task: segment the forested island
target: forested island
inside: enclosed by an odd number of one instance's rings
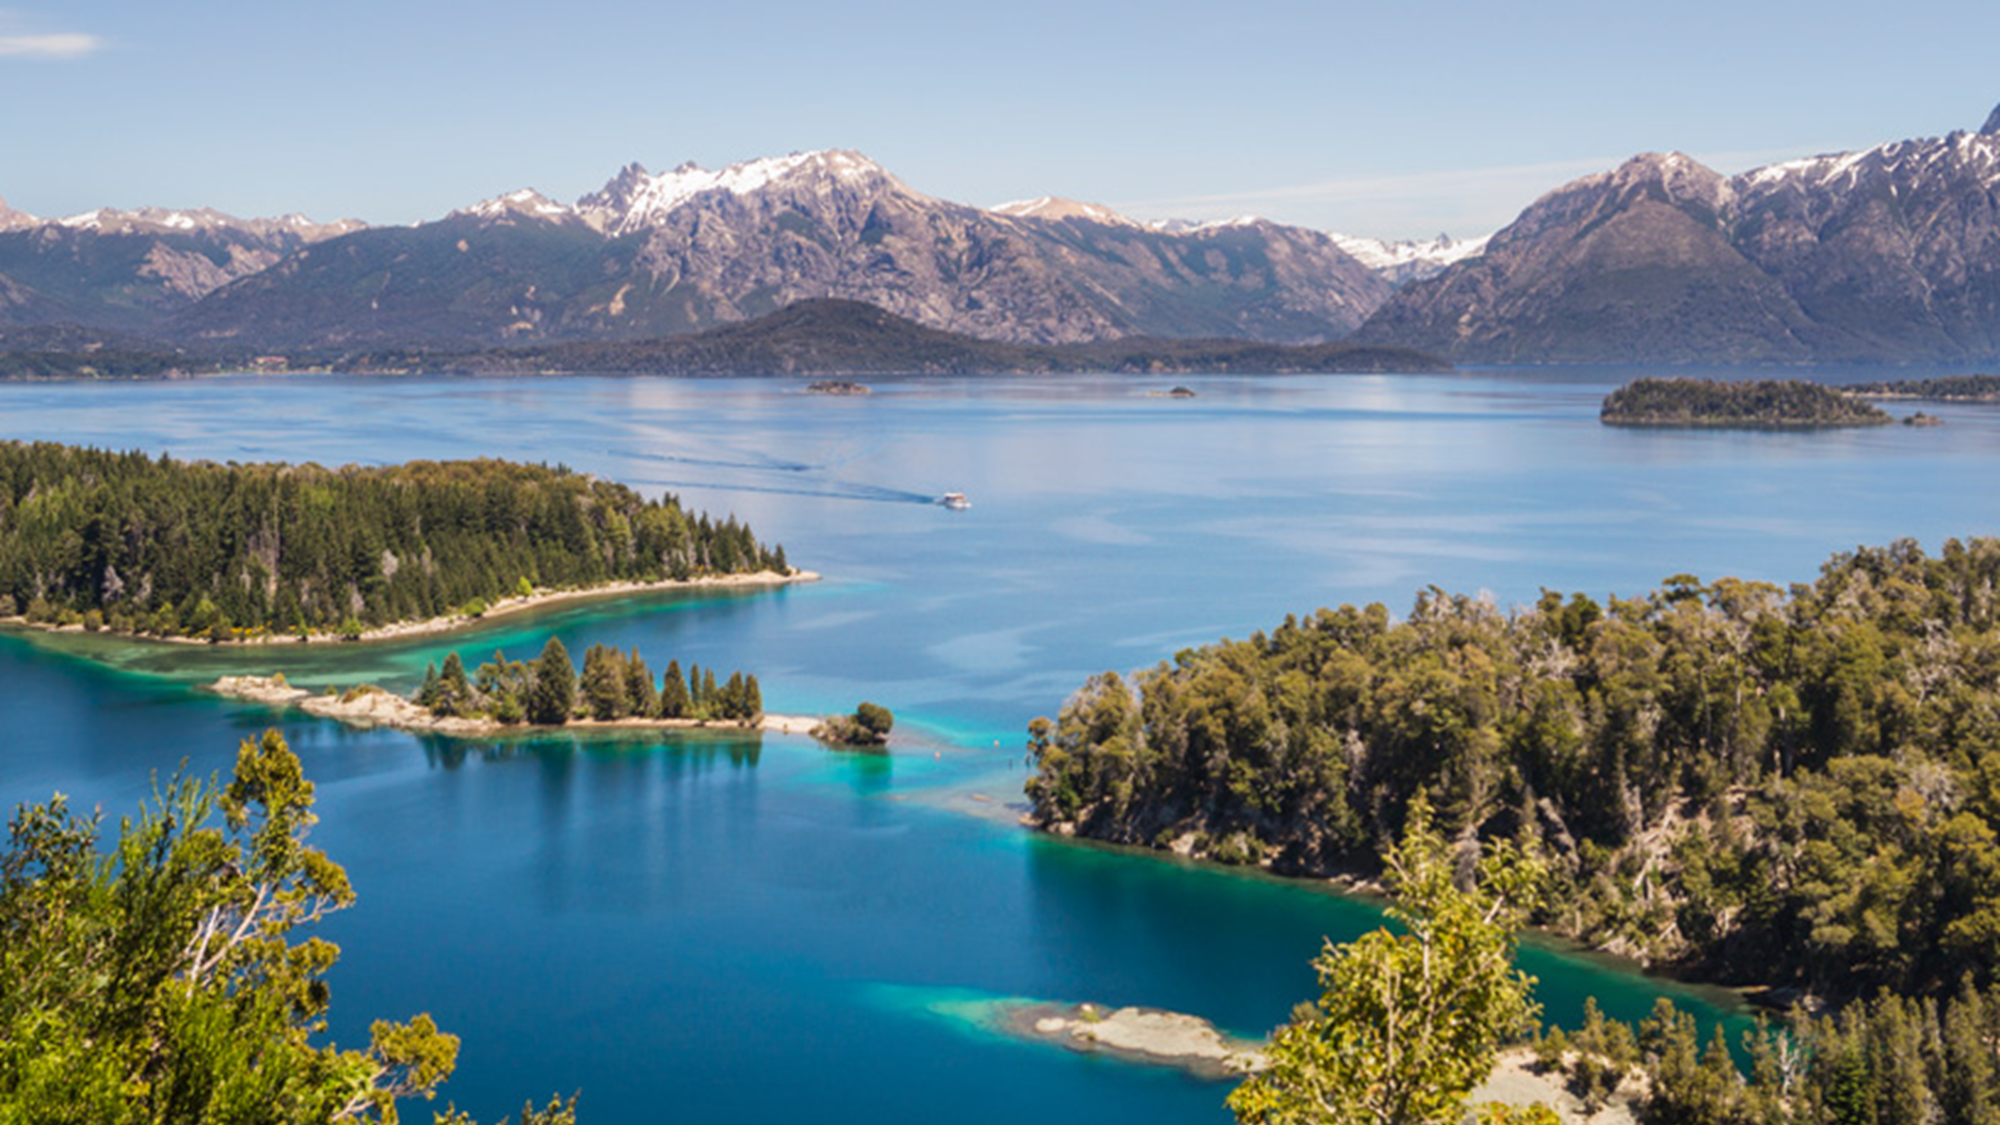
[[[500,461],[416,462],[379,467],[194,462],[46,443],[0,442],[0,618],[20,615],[30,623],[213,641],[332,635],[353,638],[415,622],[477,618],[505,600],[528,600],[552,591],[584,591],[707,579],[784,581],[797,576],[780,547],[763,545],[741,522],[686,512],[672,496],[650,501],[631,489],[562,468]]]
[[[1991,373],[1926,379],[1872,382],[1853,384],[1844,388],[1848,393],[1875,399],[1907,399],[1949,402],[2000,402],[2000,376]]]
[[[1547,592],[1535,605],[1505,613],[1486,601],[1428,589],[1401,623],[1382,606],[1328,608],[1247,638],[1184,651],[1128,683],[1113,672],[1090,679],[1061,710],[1030,726],[1032,821],[1045,829],[1303,874],[1370,876],[1414,797],[1427,794],[1452,838],[1489,841],[1525,837],[1554,872],[1555,889],[1534,921],[1595,946],[1710,979],[1844,997],[1879,987],[1925,996],[1952,991],[1963,975],[1992,979],[2000,948],[2000,540],[1949,541],[1935,559],[1907,541],[1832,557],[1815,581],[1784,590],[1764,583],[1676,576],[1646,596],[1605,600]]]
[[[626,654],[611,646],[592,645],[579,672],[560,638],[551,637],[533,661],[513,660],[500,650],[470,673],[456,651],[428,667],[421,687],[409,697],[369,684],[317,695],[293,686],[282,676],[225,676],[206,689],[227,697],[302,709],[308,713],[360,726],[380,726],[461,736],[493,735],[512,728],[587,725],[686,727],[725,726],[809,733],[821,720],[766,715],[757,676],[737,671],[720,681],[715,670],[691,664],[684,675],[678,659],[671,659],[658,679],[637,648]]]
[[[1603,402],[1599,418],[1606,425],[1641,427],[1748,428],[1819,428],[1884,425],[1896,421],[1890,414],[1854,396],[1823,385],[1800,380],[1725,381],[1682,377],[1637,379],[1613,391]]]

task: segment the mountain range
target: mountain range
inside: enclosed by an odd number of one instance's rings
[[[453,347],[566,339],[640,339],[741,321],[809,297],[860,299],[935,328],[1017,343],[1064,343],[1138,336],[1250,338],[1287,343],[1321,342],[1347,335],[1386,297],[1391,286],[1323,233],[1254,219],[1192,226],[1146,225],[1076,203],[988,210],[925,196],[858,152],[824,151],[750,161],[713,172],[691,165],[655,175],[634,164],[574,204],[519,190],[410,227],[313,227],[298,220],[232,222],[208,212],[110,213],[45,223],[8,212],[0,231],[0,325],[66,320],[242,349],[318,349],[419,343]]]
[[[1727,177],[1680,153],[1644,155],[1546,194],[1490,239],[1481,255],[1398,289],[1352,338],[1427,349],[1465,363],[1979,363],[2000,357],[2000,108],[1980,130],[1786,162]]]
[[[1101,205],[1047,196],[987,209],[925,196],[858,152],[830,150],[654,174],[635,164],[569,204],[524,188],[409,227],[232,218],[213,211],[105,210],[49,221],[0,207],[0,329],[67,324],[152,338],[206,354],[312,353],[320,356],[423,347],[465,355],[498,347],[663,338],[743,322],[807,298],[863,301],[932,329],[1022,346],[1171,338],[1406,346],[1473,363],[1966,363],[2000,358],[2000,109],[1981,130],[1787,162],[1727,177],[1680,153],[1648,154],[1555,189],[1489,239],[1383,242],[1247,218],[1213,223],[1139,222]]]

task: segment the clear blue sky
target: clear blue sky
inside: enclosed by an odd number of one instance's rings
[[[1562,0],[1234,0],[1025,0],[976,6],[902,0],[716,2],[351,0],[318,6],[243,0],[0,0],[0,198],[42,216],[147,204],[409,223],[525,185],[569,201],[635,160],[656,171],[691,159],[709,166],[800,149],[859,148],[929,194],[982,205],[1049,193],[1107,203],[1140,217],[1218,218],[1243,213],[1381,237],[1482,233],[1504,223],[1543,190],[1639,151],[1680,149],[1730,172],[1776,159],[1978,127],[2000,98],[2000,4],[1990,0],[1630,3]]]

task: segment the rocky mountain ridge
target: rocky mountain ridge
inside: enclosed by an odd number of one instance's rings
[[[660,175],[633,164],[571,206],[527,189],[413,227],[371,229],[293,254],[274,267],[226,286],[177,318],[172,327],[181,338],[285,348],[429,342],[457,344],[564,339],[632,339],[692,331],[748,319],[803,299],[829,297],[863,301],[930,327],[1015,343],[1063,343],[1134,336],[1237,337],[1308,344],[1344,337],[1387,297],[1389,287],[1322,233],[1257,220],[1168,232],[1092,211],[1001,213],[924,196],[860,153],[832,150],[745,162],[712,172],[690,164]]]
[[[300,215],[244,220],[212,209],[178,210],[146,207],[132,210],[103,208],[59,219],[45,219],[12,209],[0,200],[0,327],[74,322],[115,329],[148,329],[234,280],[262,271],[298,249],[360,230],[365,225],[353,220],[322,224]]]
[[[1483,254],[1399,289],[1354,337],[1431,350],[1465,363],[1895,363],[1976,361],[2000,357],[2000,109],[1983,132],[1889,143],[1858,152],[1789,161],[1727,178],[1680,153],[1648,154],[1550,192],[1490,240]]]

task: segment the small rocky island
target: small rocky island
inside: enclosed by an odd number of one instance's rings
[[[807,393],[835,396],[864,396],[872,393],[871,389],[865,385],[847,380],[833,379],[822,379],[811,383],[806,387]]]
[[[1599,420],[1611,426],[1774,429],[1802,429],[1885,425],[1897,421],[1890,414],[1852,394],[1804,380],[1723,381],[1682,377],[1637,379],[1612,392],[1603,402]]]

